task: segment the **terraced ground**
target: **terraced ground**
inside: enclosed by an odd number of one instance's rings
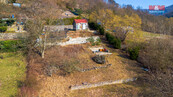
[[[87,83],[91,84],[100,82],[111,81],[130,78],[136,77],[139,78],[144,75],[147,73],[146,72],[142,70],[139,63],[133,60],[130,60],[127,53],[125,51],[121,50],[117,50],[115,49],[105,41],[104,37],[103,36],[102,42],[99,46],[105,47],[106,48],[112,53],[114,54],[110,55],[106,55],[106,63],[102,65],[95,63],[91,58],[96,55],[89,49],[92,46],[89,44],[71,45],[65,46],[55,46],[48,49],[45,53],[45,58],[43,59],[38,55],[36,55],[32,56],[30,64],[30,68],[29,72],[36,77],[39,82],[38,85],[40,88],[38,94],[41,97],[57,97],[55,96],[62,97],[87,97],[87,96],[91,97],[110,96],[108,97],[123,96],[133,96],[138,95],[144,90],[142,89],[146,87],[146,85],[141,84],[140,80],[133,82],[125,84],[114,85],[110,85],[94,88],[79,90],[75,90],[73,91],[68,87],[76,85],[80,85],[83,83]],[[104,66],[108,64],[112,64],[110,67],[101,69],[88,71],[84,72],[75,71],[70,74],[64,75],[61,70],[59,70],[51,77],[48,76],[43,73],[44,68],[42,68],[48,64],[51,65],[58,65],[60,66],[65,64],[69,64],[68,66],[74,65],[79,69],[85,69],[95,67]],[[127,43],[131,43],[135,41],[136,39],[136,42],[146,42],[145,38],[149,36],[152,40],[155,36],[148,34],[145,36],[139,34],[141,33],[127,37]],[[141,32],[144,33],[146,32]],[[140,37],[135,37],[138,36]]]
[[[116,50],[110,47],[107,47],[107,49],[109,49],[111,53],[114,53],[111,55],[107,55],[106,58],[106,64],[112,64],[112,66],[105,68],[83,72],[75,72],[71,74],[66,76],[54,75],[51,77],[41,75],[39,76],[42,81],[41,84],[42,84],[42,88],[39,93],[41,97],[42,96],[44,97],[61,96],[59,97],[67,96],[71,97],[74,96],[79,97],[80,95],[79,93],[75,93],[79,91],[71,91],[69,87],[75,85],[80,85],[83,83],[94,83],[108,81],[123,79],[136,77],[140,76],[143,72],[136,61],[133,61],[128,58],[124,53],[119,50]],[[81,51],[77,52],[77,56],[76,58],[80,61],[78,65],[76,65],[80,68],[90,68],[96,66],[103,66],[98,64],[97,64],[91,60],[92,56],[94,56],[92,52],[89,48],[89,46],[83,45],[83,51]],[[50,54],[53,53],[49,51],[45,52],[47,53],[46,58],[53,58],[50,56],[54,56],[54,59],[56,59],[60,56],[56,55],[59,53],[55,51],[57,49],[58,51],[58,48],[54,48],[54,55]],[[69,48],[72,46],[68,46],[60,48],[63,49]],[[86,89],[86,94],[88,90],[90,91],[90,89]],[[61,49],[61,55],[63,51]],[[91,91],[94,92],[95,90]],[[73,45],[74,47],[76,46],[74,45]],[[86,97],[88,95],[84,96]],[[91,97],[93,96],[92,94]]]
[[[111,53],[114,53],[111,55],[107,55],[106,58],[106,64],[113,64],[110,67],[96,70],[93,70],[85,72],[75,72],[71,74],[64,77],[65,76],[54,75],[53,77],[49,77],[41,75],[40,77],[42,80],[41,85],[42,83],[43,88],[39,91],[40,96],[47,97],[56,96],[65,97],[63,96],[72,97],[103,97],[107,96],[112,97],[119,96],[139,96],[147,85],[141,84],[140,80],[135,82],[131,82],[126,84],[112,85],[105,86],[94,88],[78,90],[71,91],[69,87],[75,85],[80,85],[83,83],[94,83],[107,81],[123,79],[135,77],[140,77],[145,75],[145,71],[142,70],[139,63],[135,61],[129,59],[129,58],[125,52],[121,50],[116,50],[106,43],[106,41],[102,40],[102,44],[100,46],[106,47]],[[89,49],[90,46],[88,44],[84,44],[83,46],[82,44],[82,51],[76,51],[75,56],[71,53],[73,55],[69,55],[72,56],[66,59],[75,58],[80,61],[78,65],[76,65],[80,68],[91,68],[94,66],[101,66],[101,65],[94,63],[91,59],[94,55]],[[135,34],[129,34],[126,41],[130,43],[135,41],[140,43],[141,42],[145,42],[147,38],[150,39],[160,36],[162,37],[162,35],[155,34],[149,33],[148,32],[138,31],[138,33],[134,35]],[[54,48],[53,52],[47,51],[47,58],[51,58],[52,54],[55,54],[52,56],[56,59],[60,57],[56,55],[59,54],[64,58],[63,54],[61,53],[69,53],[63,50],[64,49],[70,49],[70,47],[79,47],[75,45],[71,45],[73,46],[67,46],[58,48]],[[61,52],[55,52],[59,50],[59,48]],[[75,51],[71,50],[70,53]],[[148,89],[149,92],[149,88],[145,88]]]

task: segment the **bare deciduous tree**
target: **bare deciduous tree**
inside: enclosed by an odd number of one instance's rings
[[[148,42],[144,47],[139,54],[139,56],[138,60],[144,64],[145,66],[154,70],[161,70],[171,68],[173,68],[173,56],[172,58],[173,52],[173,43],[171,39],[161,39],[164,37],[158,39],[154,39]]]
[[[28,36],[26,40],[27,40],[27,45],[26,43],[28,50],[36,50],[42,57],[43,59],[44,57],[44,52],[46,48],[47,33],[45,33],[47,32],[43,33],[43,26],[44,28],[42,21],[39,19],[32,21],[28,21],[26,24],[26,28],[28,32]]]
[[[115,34],[115,36],[121,40],[122,41],[124,41],[126,39],[128,32],[129,31],[122,28],[117,28]]]
[[[156,71],[158,72],[150,72],[148,77],[145,78],[147,79],[145,79],[147,83],[152,87],[149,87],[153,90],[152,91],[146,92],[145,91],[144,96],[159,97],[157,96],[162,97],[172,97],[173,95],[173,82],[172,84],[173,80],[173,76],[172,75],[173,71],[169,70],[165,71],[167,72]]]

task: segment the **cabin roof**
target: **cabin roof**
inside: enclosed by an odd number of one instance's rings
[[[87,20],[85,19],[75,19],[75,21],[74,19],[75,23],[87,23]]]

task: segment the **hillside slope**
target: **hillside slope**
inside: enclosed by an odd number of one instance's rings
[[[169,13],[173,11],[173,5],[171,5],[165,8],[167,14],[168,13]]]

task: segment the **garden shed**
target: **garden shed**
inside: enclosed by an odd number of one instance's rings
[[[88,21],[85,19],[75,19],[73,25],[73,29],[76,30],[88,30]]]

